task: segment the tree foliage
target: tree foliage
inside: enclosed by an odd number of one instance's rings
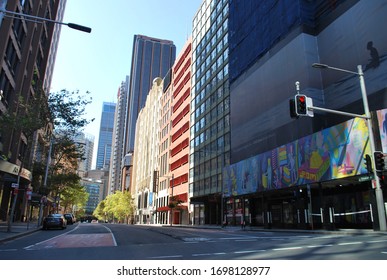
[[[55,131],[57,135],[61,135],[61,134],[74,136],[78,133],[87,125],[95,119],[90,119],[85,118],[85,109],[88,104],[92,102],[92,98],[87,96],[91,93],[87,91],[85,95],[80,95],[78,91],[70,92],[66,90],[61,90],[61,91],[50,94],[48,100],[48,104],[52,118]]]
[[[130,217],[134,214],[135,208],[134,201],[132,197],[130,192],[125,191],[125,192],[118,191],[108,196],[102,201],[98,205],[93,214],[93,215],[102,220],[105,220],[111,218],[118,220],[120,222],[129,223]]]
[[[89,195],[86,191],[85,187],[84,187],[78,183],[74,183],[76,184],[68,184],[66,188],[64,188],[60,195],[60,200],[61,204],[64,209],[65,212],[72,212],[72,209],[77,208],[75,209],[80,209],[84,207],[85,206],[88,199]]]
[[[55,195],[61,195],[63,201],[69,205],[75,205],[84,201],[83,189],[79,185],[80,177],[75,174],[78,167],[78,161],[83,158],[83,147],[75,143],[75,137],[90,123],[95,120],[86,118],[86,106],[92,102],[89,91],[82,95],[78,91],[70,92],[66,90],[50,93],[48,96],[43,89],[42,84],[37,74],[35,74],[31,84],[35,92],[26,98],[20,97],[11,104],[9,104],[9,110],[0,115],[0,135],[8,135],[7,141],[11,143],[23,139],[25,143],[25,148],[20,149],[20,153],[19,157],[22,167],[32,169],[34,187],[40,184],[39,188],[41,193],[47,194],[51,192]],[[46,162],[33,162],[29,160],[33,146],[34,136],[39,130],[48,143],[53,144],[52,155],[53,163],[50,167],[48,184],[49,188],[42,188],[41,184],[45,175],[46,166]],[[7,160],[12,156],[11,151],[6,151],[0,155],[2,159]],[[34,164],[30,166],[26,164]]]
[[[49,94],[48,105],[54,127],[54,135],[52,139],[52,163],[50,166],[50,171],[49,190],[56,196],[60,196],[61,206],[65,208],[65,211],[69,211],[73,206],[82,207],[87,203],[88,195],[84,187],[80,185],[80,178],[76,173],[78,166],[78,162],[83,159],[84,155],[83,147],[75,142],[75,138],[84,128],[84,127],[95,119],[88,120],[85,116],[85,108],[93,100],[87,97],[90,93],[88,92],[83,96],[79,94],[79,91],[71,92],[64,90]]]
[[[24,97],[19,97],[16,103],[9,107],[15,110],[10,110],[0,115],[0,135],[11,135],[10,142],[14,141],[22,135],[26,141],[26,148],[21,156],[22,164],[24,163],[24,159],[29,153],[31,151],[33,136],[38,130],[47,127],[51,118],[46,96],[38,91],[34,96],[31,96],[27,101]],[[8,154],[2,156],[6,159],[12,157],[9,150]]]

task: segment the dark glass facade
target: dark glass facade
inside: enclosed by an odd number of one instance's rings
[[[221,224],[222,198],[222,168],[230,163],[229,155],[230,151],[230,101],[228,75],[228,16],[229,12],[227,0],[214,0],[212,1],[205,1],[199,9],[193,21],[193,57],[191,107],[191,127],[190,184],[191,202],[194,206],[194,224]]]
[[[126,127],[127,135],[126,152],[134,151],[134,143],[137,117],[140,110],[145,106],[146,98],[151,88],[154,79],[158,77],[164,77],[172,66],[176,57],[176,48],[172,41],[153,38],[141,35],[135,35],[133,44],[132,63],[130,75],[130,79],[128,99],[127,123]]]
[[[357,69],[359,65],[364,73],[368,102],[373,118],[373,133],[377,150],[385,151],[386,144],[385,111],[387,107],[385,58],[387,54],[387,40],[379,31],[384,22],[387,9],[384,1],[310,1],[249,1],[242,1],[230,1],[229,44],[230,48],[231,146],[231,165],[224,169],[224,195],[226,199],[226,215],[229,223],[236,224],[244,221],[253,225],[272,227],[307,228],[378,228],[375,185],[364,168],[364,156],[371,153],[369,145],[369,132],[363,119],[315,110],[314,117],[302,117],[295,119],[290,118],[289,101],[297,93],[295,83],[300,82],[300,93],[313,99],[313,106],[362,115],[364,108]],[[312,63],[320,63],[345,70],[321,69],[312,69]],[[386,201],[386,192],[382,189]]]

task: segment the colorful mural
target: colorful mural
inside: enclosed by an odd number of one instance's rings
[[[382,150],[385,154],[387,150],[387,109],[385,109],[383,110],[377,111],[378,121],[379,125],[380,137],[382,145]]]
[[[356,118],[346,122],[303,138],[265,153],[260,154],[227,167],[223,170],[224,196],[234,196],[268,190],[278,189],[310,183],[334,179],[363,174],[367,173],[364,164],[364,158],[365,154],[370,154],[370,149],[368,143],[368,133],[366,121],[360,118]]]

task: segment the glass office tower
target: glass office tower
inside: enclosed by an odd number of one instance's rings
[[[176,52],[176,48],[172,41],[153,38],[141,35],[135,35],[133,44],[132,63],[130,77],[130,81],[128,98],[129,98],[128,104],[127,121],[126,133],[127,133],[126,153],[130,152],[134,150],[134,143],[137,117],[140,110],[144,107],[147,96],[151,88],[154,79],[158,77],[164,77],[172,66],[175,60]]]
[[[109,170],[110,164],[111,155],[112,141],[114,125],[114,119],[115,113],[116,103],[104,102],[103,105],[101,119],[99,136],[98,145],[96,165],[96,169],[99,170],[103,169],[105,170]]]
[[[203,2],[194,18],[193,25],[193,53],[191,119],[191,123],[190,186],[191,204],[193,204],[194,224],[221,224],[223,219],[221,213],[224,212],[222,193],[222,169],[225,164],[229,164],[230,138],[230,124],[228,68],[228,0],[208,0]]]

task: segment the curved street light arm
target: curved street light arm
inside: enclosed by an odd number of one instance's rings
[[[50,19],[25,14],[16,12],[14,12],[3,9],[0,8],[0,13],[3,13],[4,17],[13,18],[23,18],[27,21],[38,22],[38,23],[49,22],[57,24],[66,25],[70,28],[84,32],[90,33],[92,29],[88,27],[73,23],[68,23],[57,21]]]

